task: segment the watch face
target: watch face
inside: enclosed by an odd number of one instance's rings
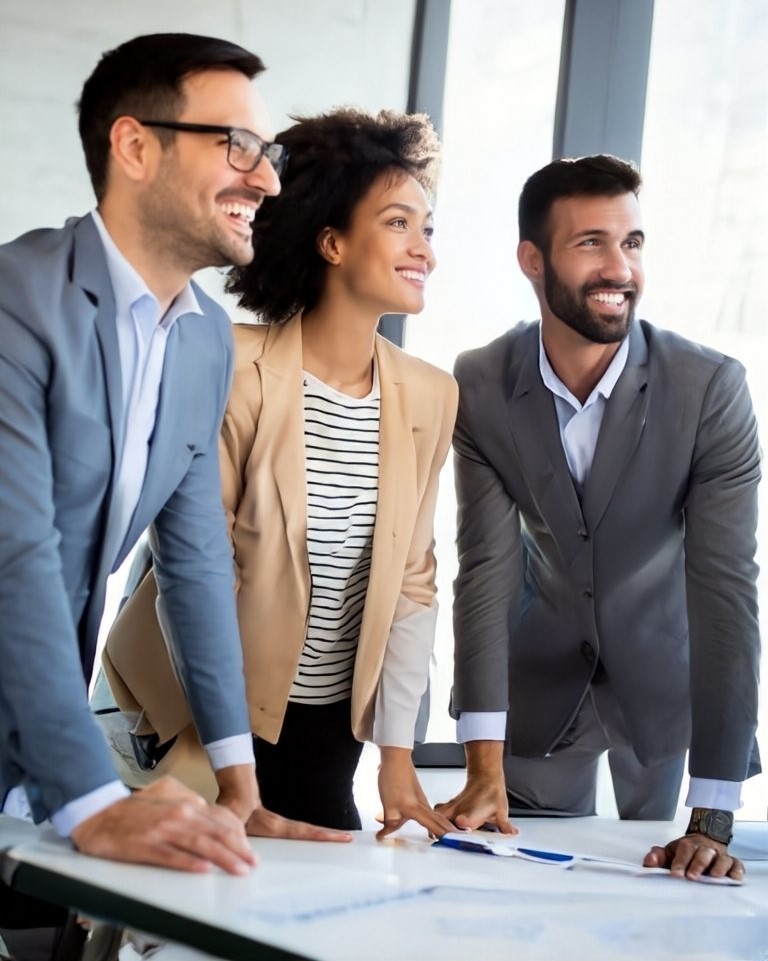
[[[702,819],[703,824],[705,824],[708,830],[720,835],[726,835],[730,833],[731,825],[731,819],[726,813],[719,811],[710,811]]]
[[[699,820],[698,830],[714,839],[726,844],[730,842],[733,820],[733,816],[728,812],[717,810],[704,811]]]

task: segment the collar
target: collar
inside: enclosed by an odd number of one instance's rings
[[[600,396],[607,400],[610,396],[627,363],[629,351],[629,337],[625,337],[605,372],[583,405],[578,400],[567,388],[553,370],[545,351],[541,336],[541,327],[539,327],[539,368],[543,383],[552,393],[568,402],[577,411],[583,410],[595,403]]]
[[[141,276],[120,251],[108,231],[98,211],[94,210],[91,214],[104,249],[107,268],[114,293],[116,311],[118,315],[126,315],[141,301],[146,302],[145,298],[150,298],[157,316],[158,301]],[[189,280],[185,286],[174,299],[165,314],[158,322],[164,329],[169,330],[179,317],[188,313],[202,315],[203,313]]]

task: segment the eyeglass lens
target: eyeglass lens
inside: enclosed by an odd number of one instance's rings
[[[245,131],[235,130],[230,134],[228,160],[232,167],[242,172],[248,172],[253,171],[265,155],[279,176],[285,165],[286,154],[282,145],[273,143],[267,144]]]

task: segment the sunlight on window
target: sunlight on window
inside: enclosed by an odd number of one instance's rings
[[[486,343],[521,319],[535,319],[539,312],[531,290],[517,267],[517,198],[524,182],[534,170],[550,161],[565,0],[540,0],[535,4],[489,0],[452,0],[444,115],[444,163],[435,215],[435,247],[439,266],[430,281],[426,311],[407,321],[406,349],[450,371],[458,352]],[[453,740],[455,727],[446,713],[452,677],[451,583],[456,574],[455,535],[455,501],[450,463],[442,475],[436,527],[440,610],[432,687],[432,708],[428,736],[430,740]]]
[[[768,47],[768,6],[761,0],[666,0],[655,5],[642,167],[645,184],[641,202],[648,236],[645,256],[647,279],[642,314],[657,325],[672,329],[739,359],[745,366],[760,426],[763,450],[768,449],[768,382],[764,371],[768,355],[765,312],[768,301],[768,72],[765,67],[765,52]],[[768,801],[768,778],[763,774],[746,783],[742,817],[765,818]],[[758,559],[764,572],[768,569],[768,492],[762,482]],[[760,735],[764,756],[768,747],[768,684],[763,679]],[[768,574],[763,572],[760,585],[763,631],[768,623]]]

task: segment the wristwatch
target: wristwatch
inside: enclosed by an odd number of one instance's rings
[[[690,821],[685,835],[696,834],[702,834],[727,846],[731,842],[734,817],[732,812],[718,809],[698,808],[692,808]]]

